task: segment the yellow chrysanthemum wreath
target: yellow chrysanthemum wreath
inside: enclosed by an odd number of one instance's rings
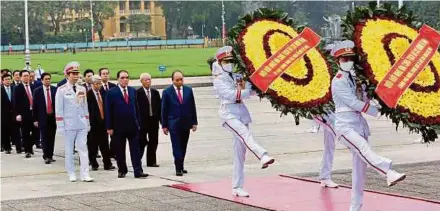
[[[278,78],[271,84],[267,92],[263,94],[259,89],[260,96],[268,98],[272,103],[273,106],[284,114],[293,113],[298,124],[300,117],[312,118],[312,115],[320,114],[324,114],[334,109],[332,107],[330,85],[333,73],[332,61],[328,56],[323,54],[318,47],[312,49],[298,62],[292,65]],[[235,57],[239,71],[248,76],[261,67],[266,60],[280,49],[292,39],[298,35],[301,29],[295,27],[292,19],[287,17],[287,13],[270,9],[262,8],[250,14],[245,15],[239,19],[238,23],[229,31],[229,36],[228,43],[234,47]]]
[[[381,10],[377,8],[375,2],[371,2],[369,7],[358,7],[355,12],[349,12],[344,21],[344,26],[347,38],[353,39],[360,58],[362,69],[361,74],[368,80],[369,84],[370,95],[375,96],[374,91],[379,82],[383,79],[392,66],[403,54],[418,35],[417,25],[413,25],[414,21],[414,17],[407,11],[405,7],[398,9],[389,4],[384,4]],[[435,130],[440,130],[440,53],[436,52],[427,67],[419,74],[414,82],[403,95],[399,101],[396,109],[387,108],[385,104],[380,101],[380,98],[376,97],[384,107],[381,112],[392,119],[397,125],[401,122],[412,131],[421,132],[426,141],[433,141],[437,136]]]

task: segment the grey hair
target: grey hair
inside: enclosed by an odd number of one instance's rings
[[[140,76],[140,81],[141,81],[145,78],[147,78],[151,79],[151,75],[148,73],[142,73]]]
[[[91,78],[91,82],[94,84],[99,82],[100,84],[101,80],[101,77],[98,75],[93,75]]]

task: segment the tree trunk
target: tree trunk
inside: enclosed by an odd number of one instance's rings
[[[100,41],[101,42],[105,41],[104,40],[104,36],[102,32],[102,28],[101,30],[98,30],[98,33]]]

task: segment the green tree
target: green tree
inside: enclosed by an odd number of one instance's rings
[[[71,11],[72,2],[70,1],[45,1],[44,3],[44,7],[45,11],[49,17],[52,27],[54,34],[55,35],[59,34],[61,30],[61,24],[65,19],[65,15],[70,11]]]
[[[141,32],[145,32],[150,31],[151,25],[151,23],[150,16],[148,16],[144,14],[133,14],[128,17],[128,22],[130,26],[130,31],[136,32],[136,37],[138,37],[138,33]]]

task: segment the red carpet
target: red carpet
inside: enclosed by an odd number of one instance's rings
[[[314,181],[286,176],[274,176],[272,177],[266,177],[258,178],[246,177],[245,186],[245,190],[249,192],[250,198],[233,197],[231,193],[231,180],[224,180],[215,182],[188,184],[171,185],[172,187],[184,190],[198,193],[235,202],[262,208],[274,210],[316,211],[349,211],[351,188],[343,187],[336,189],[321,188],[319,184]],[[410,198],[396,195],[374,192],[364,192],[364,205],[362,211],[440,211],[440,202],[414,198]]]

